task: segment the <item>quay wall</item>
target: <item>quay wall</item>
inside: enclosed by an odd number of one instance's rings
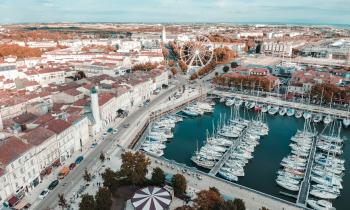
[[[216,187],[222,194],[231,198],[231,199],[238,198],[243,199],[245,203],[247,209],[252,210],[260,210],[262,206],[272,210],[310,210],[307,207],[290,202],[255,190],[232,182],[223,179],[215,176],[210,175],[204,172],[200,171],[195,168],[186,166],[186,165],[177,163],[173,161],[162,158],[155,157],[147,154],[152,161],[152,166],[162,168],[166,173],[173,174],[179,173],[183,174],[186,178],[188,184],[191,188],[200,189],[198,190],[207,189],[210,187]],[[200,174],[202,178],[200,181],[195,174]]]
[[[242,99],[245,100],[253,101],[267,104],[272,105],[286,107],[308,111],[316,113],[326,114],[331,115],[338,118],[344,118],[349,117],[349,112],[337,109],[333,109],[325,107],[323,107],[307,104],[293,102],[281,100],[277,98],[273,97],[261,97],[230,92],[217,90],[212,90],[211,94],[219,96],[230,97],[237,97]]]

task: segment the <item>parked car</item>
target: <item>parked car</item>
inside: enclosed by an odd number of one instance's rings
[[[92,143],[91,146],[91,148],[95,148],[97,145],[97,143]]]
[[[44,189],[39,195],[39,198],[42,199],[43,199],[48,195],[49,191],[48,189]]]
[[[84,158],[83,156],[81,156],[77,157],[77,159],[75,161],[76,164],[80,164],[81,162]]]
[[[66,166],[65,166],[62,168],[61,169],[58,175],[58,179],[62,179],[66,177],[69,173],[70,172],[70,168]]]
[[[48,187],[48,190],[52,191],[58,184],[59,182],[59,180],[56,180],[52,181]]]
[[[76,164],[77,163],[72,163],[69,165],[69,169],[72,170],[75,168]]]
[[[128,122],[127,124],[123,124],[124,129],[125,128],[128,128],[130,125]]]

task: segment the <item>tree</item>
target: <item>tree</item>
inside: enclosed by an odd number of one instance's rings
[[[268,208],[264,207],[263,207],[259,210],[270,210]]]
[[[100,156],[101,157],[99,157],[101,162],[104,162],[105,160],[105,156],[103,152],[101,150]]]
[[[121,175],[126,177],[127,181],[132,184],[135,185],[140,185],[145,183],[146,179],[146,175],[148,172],[148,167],[150,164],[150,160],[143,153],[139,152],[131,153],[133,152],[126,152],[122,154],[122,163],[121,167],[120,172]]]
[[[181,60],[178,62],[179,66],[183,72],[186,72],[188,68],[187,64],[183,61]]]
[[[176,75],[177,73],[177,69],[174,67],[170,69],[173,75]]]
[[[40,57],[42,54],[41,50],[37,48],[33,48],[20,46],[15,44],[0,44],[0,58],[1,58],[12,55],[12,56],[16,56],[18,58],[25,58],[36,57]]]
[[[157,68],[158,64],[159,63],[155,63],[147,62],[145,63],[137,64],[132,67],[132,70],[135,71],[150,71],[156,68]]]
[[[194,201],[194,205],[197,209],[204,210],[209,210],[220,209],[224,202],[224,201],[219,192],[216,188],[211,188],[208,190],[203,190],[197,193],[197,197]]]
[[[96,210],[110,210],[112,203],[111,197],[111,193],[108,189],[104,187],[100,187],[98,191],[95,196],[96,206]]]
[[[231,62],[231,68],[237,68],[238,67],[238,63],[236,62]]]
[[[117,189],[118,185],[117,178],[117,173],[113,171],[109,168],[108,167],[102,175],[103,183],[103,185],[106,187],[112,192],[113,192]]]
[[[221,210],[236,210],[236,207],[233,200],[226,200],[228,201],[224,201],[224,203],[222,205]]]
[[[88,194],[84,194],[82,197],[82,199],[79,205],[79,210],[95,210],[96,208],[96,206],[95,201],[93,196]]]
[[[165,175],[162,169],[158,167],[157,167],[153,169],[151,180],[153,184],[157,186],[162,186],[160,187],[164,186],[165,182]]]
[[[236,210],[245,210],[246,208],[245,209],[245,204],[243,200],[241,199],[234,199],[234,204],[236,208]]]
[[[63,210],[66,208],[68,208],[68,204],[64,196],[64,194],[58,194],[59,199],[58,204],[62,209]]]
[[[185,194],[187,186],[187,182],[185,178],[182,174],[175,174],[172,178],[172,188],[173,186],[175,196],[180,196]]]
[[[228,72],[230,68],[228,66],[224,66],[223,69],[223,70],[226,74]]]
[[[91,175],[87,170],[88,169],[85,169],[83,177],[85,181],[90,182],[92,178]]]
[[[176,64],[175,63],[173,60],[170,60],[168,63],[169,66],[172,67]]]
[[[164,57],[165,58],[169,58],[170,54],[168,49],[164,47],[162,49],[162,53]]]

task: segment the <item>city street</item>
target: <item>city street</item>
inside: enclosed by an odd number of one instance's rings
[[[84,157],[84,160],[62,180],[58,186],[53,191],[49,193],[47,197],[38,204],[37,206],[33,205],[31,209],[42,209],[53,208],[58,205],[58,195],[62,193],[67,195],[82,179],[85,169],[89,170],[99,162],[100,162],[99,157],[101,152],[105,153],[107,158],[109,152],[113,150],[116,146],[116,141],[121,147],[126,148],[130,142],[128,137],[133,134],[132,130],[138,126],[138,122],[144,117],[148,114],[148,112],[166,100],[168,100],[168,98],[174,91],[177,87],[173,87],[166,90],[160,95],[153,100],[151,102],[149,106],[145,108],[141,108],[136,111],[132,113],[126,118],[116,125],[114,127],[119,131],[117,135],[109,135],[99,144],[96,147],[91,153]],[[121,125],[130,123],[130,127],[126,129]],[[65,198],[68,200],[70,198]]]

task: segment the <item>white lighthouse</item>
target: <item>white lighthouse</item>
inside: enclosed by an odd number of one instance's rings
[[[95,122],[95,133],[99,132],[101,129],[101,122],[99,109],[98,94],[97,87],[94,86],[91,90],[91,108],[92,112]]]
[[[167,41],[166,34],[165,26],[163,26],[162,33],[162,41],[164,45]]]

